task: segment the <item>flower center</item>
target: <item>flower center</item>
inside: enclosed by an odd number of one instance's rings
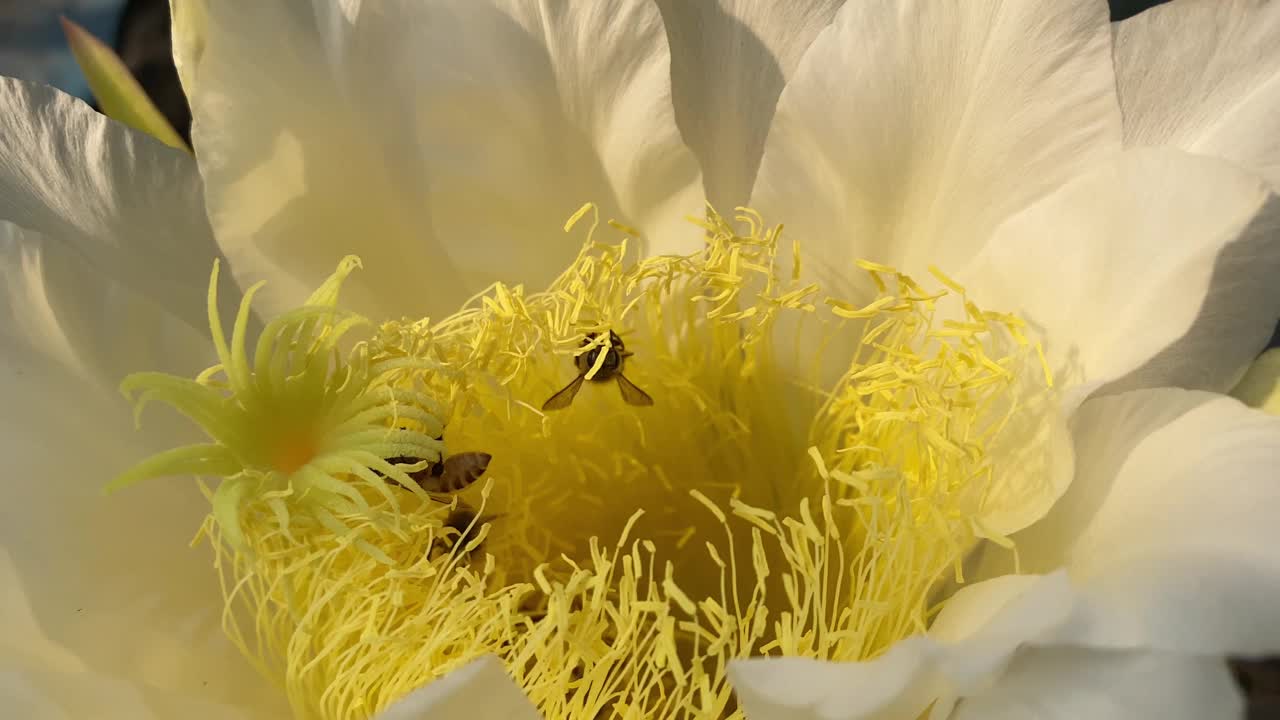
[[[240,323],[230,346],[219,343],[220,366],[194,384],[236,410],[200,422],[243,431],[213,435],[216,465],[154,461],[129,477],[191,473],[223,476],[205,532],[212,538],[228,592],[227,631],[249,657],[282,682],[300,715],[361,718],[481,654],[496,653],[546,717],[725,717],[737,712],[724,673],[729,659],[755,655],[797,655],[837,660],[865,659],[927,626],[940,582],[960,576],[962,558],[980,537],[998,541],[1054,498],[1033,432],[1052,405],[1051,380],[1016,317],[980,310],[954,281],[934,270],[941,289],[930,292],[892,268],[861,262],[880,294],[857,304],[824,296],[821,287],[801,282],[798,250],[784,275],[777,230],[745,211],[733,224],[710,212],[703,253],[628,263],[626,243],[598,243],[594,223],[577,261],[543,293],[498,284],[443,321],[387,321],[342,364],[334,357],[336,336],[352,324],[334,311],[341,271],[294,318],[268,326],[248,368]],[[322,408],[299,435],[260,432],[266,405],[251,401],[262,386],[295,407]],[[261,471],[243,450],[269,436],[274,455]],[[272,342],[301,354],[272,362]],[[567,231],[593,209],[589,205],[570,220]]]

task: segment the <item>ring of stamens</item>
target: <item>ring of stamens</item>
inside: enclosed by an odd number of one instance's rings
[[[866,659],[928,625],[940,581],[959,577],[963,556],[980,537],[1004,541],[1001,513],[1052,493],[1031,473],[1015,472],[999,449],[1004,435],[1045,399],[1051,380],[1016,317],[980,310],[953,280],[934,270],[942,289],[931,293],[890,267],[861,263],[880,293],[859,303],[823,297],[822,288],[802,282],[798,248],[782,252],[779,232],[746,210],[731,222],[709,212],[704,252],[628,263],[626,243],[595,242],[596,222],[574,264],[543,293],[497,284],[442,321],[390,320],[352,351],[350,363],[314,386],[384,400],[366,425],[343,425],[312,458],[362,443],[363,467],[320,463],[355,490],[346,504],[311,506],[290,489],[298,468],[277,468],[285,491],[253,487],[236,495],[233,515],[215,511],[204,525],[225,587],[227,633],[262,671],[280,681],[301,716],[365,718],[408,692],[483,654],[495,653],[546,717],[724,717],[737,713],[724,672],[729,659],[754,655],[793,655],[839,660]],[[628,376],[655,397],[653,408],[627,405],[609,387],[586,387],[570,409],[544,414],[542,401],[572,378],[585,336],[614,330],[626,340]],[[406,454],[438,462],[441,430],[447,452],[492,452],[486,478],[447,503],[386,480],[408,480],[386,459]],[[293,377],[269,362],[242,374],[231,350],[220,353],[232,400],[264,371]],[[833,340],[853,347],[834,378],[809,356]],[[304,314],[314,337],[336,336],[344,321],[332,314]],[[464,530],[447,526],[451,506],[468,507],[478,519]],[[230,463],[212,500],[249,468]],[[274,330],[295,339],[308,335],[285,322]],[[167,468],[177,474],[200,472],[188,463]],[[939,309],[950,300],[963,309],[949,315]],[[588,206],[569,221],[566,231],[593,209]],[[302,367],[320,368],[312,354]]]

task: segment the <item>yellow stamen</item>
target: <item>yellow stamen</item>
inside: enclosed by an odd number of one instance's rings
[[[885,264],[858,262],[880,292],[875,298],[833,299],[780,264],[799,265],[796,245],[780,259],[781,233],[746,208],[731,222],[708,209],[705,250],[695,256],[626,261],[626,236],[614,245],[594,240],[600,221],[588,204],[566,222],[566,231],[593,214],[584,247],[570,268],[543,293],[497,284],[443,321],[388,321],[339,364],[326,338],[352,326],[333,306],[339,281],[329,283],[319,311],[305,309],[267,327],[253,366],[246,364],[240,320],[231,342],[216,341],[224,378],[213,411],[193,401],[178,406],[211,429],[216,443],[153,462],[134,475],[156,476],[157,467],[224,476],[204,531],[214,545],[227,602],[226,631],[254,663],[283,686],[302,717],[362,718],[483,653],[496,653],[547,718],[739,718],[725,675],[730,659],[753,655],[793,655],[839,660],[866,659],[928,626],[938,585],[960,575],[961,560],[981,537],[1007,544],[1006,529],[988,519],[1041,499],[1045,484],[1014,474],[998,448],[1014,418],[1022,422],[1045,390],[1016,318],[977,309],[956,281],[931,268],[944,289],[933,291]],[[492,452],[487,479],[451,501],[475,507],[479,519],[466,531],[442,526],[446,510],[385,459],[402,454],[435,461],[442,431],[451,450]],[[610,382],[587,382],[570,408],[548,415],[537,408],[578,373],[573,361],[589,332],[603,348],[612,329],[626,343],[625,377],[654,396],[653,407],[628,406]],[[272,359],[274,344],[309,353],[296,375]],[[857,337],[834,378],[823,375],[822,348],[847,347]],[[334,395],[343,398],[321,417],[277,408],[307,407]],[[602,351],[588,377],[604,381]],[[938,309],[954,293],[958,315]],[[268,432],[267,416],[291,430]],[[213,393],[212,374],[197,386]],[[301,496],[329,492],[322,503]]]

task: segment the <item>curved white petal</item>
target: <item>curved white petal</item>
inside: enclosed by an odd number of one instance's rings
[[[1220,396],[1204,392],[1167,390],[1156,393],[1142,392],[1096,398],[1084,403],[1076,412],[1070,422],[1076,461],[1075,473],[1069,488],[1045,517],[1015,536],[1021,572],[1048,573],[1065,565],[1069,548],[1102,506],[1118,473],[1138,447],[1152,434],[1200,406],[1219,400]],[[1014,570],[1008,554],[995,548],[984,551],[986,561],[976,577],[990,577]]]
[[[1027,610],[1035,606],[1026,602],[1012,606],[1022,595],[1039,587],[1042,582],[1060,583],[1065,588],[1065,575],[1006,574],[962,587],[949,598],[929,628],[929,636],[936,640],[954,644],[962,642],[978,633],[1009,607],[1017,607]],[[1068,607],[1056,597],[1047,607]],[[1059,619],[1068,611],[1059,610],[1054,613]],[[1026,624],[1020,623],[1016,627],[1021,627]],[[1052,626],[1053,622],[1042,625]]]
[[[1280,524],[1275,521],[1280,505],[1280,484],[1275,481],[1280,462],[1280,417],[1267,415],[1224,397],[1203,402],[1146,435],[1116,472],[1097,511],[1068,550],[1066,563],[1074,582],[1098,614],[1087,642],[1144,647],[1199,654],[1252,654],[1280,652],[1280,553]],[[1189,404],[1178,391],[1163,390],[1099,399],[1111,418],[1137,403]],[[1096,422],[1087,432],[1106,433],[1118,431],[1111,422]]]
[[[193,158],[97,113],[80,100],[48,87],[0,77],[0,165],[0,219],[74,246],[73,254],[94,265],[98,273],[132,288],[197,329],[207,328],[204,293],[217,250],[204,211],[201,181]],[[226,309],[233,312],[237,296],[229,279],[222,294]]]
[[[0,708],[6,717],[40,720],[86,718],[118,718],[122,720],[161,720],[178,717],[200,720],[247,720],[253,716],[244,709],[198,696],[140,683],[137,679],[113,675],[111,669],[92,671],[75,653],[51,641],[42,631],[7,551],[0,547],[0,678]]]
[[[1226,720],[1243,718],[1244,701],[1224,660],[1157,653],[1100,652],[1081,649],[1029,649],[1018,654],[1008,670],[990,689],[961,701],[949,718],[955,720],[1094,720]]]
[[[1280,485],[1275,484],[1275,469],[1280,466],[1280,418],[1249,409],[1234,399],[1202,392],[1162,389],[1093,398],[1084,404],[1073,422],[1079,466],[1070,490],[1042,522],[1015,536],[1023,570],[1038,571],[1065,566],[1071,577],[1075,598],[1071,630],[1042,641],[1114,649],[1142,649],[1210,655],[1275,653],[1280,650],[1280,608],[1273,601],[1280,592],[1280,529],[1273,518],[1280,507]],[[1009,560],[998,550],[988,549],[974,577],[991,577],[1008,570]],[[971,593],[986,592],[984,581],[965,590]]]
[[[1004,223],[978,257],[958,274],[981,305],[1019,312],[1042,331],[1053,368],[1064,380],[1087,383],[1088,389],[1123,377],[1110,391],[1162,385],[1227,390],[1266,343],[1280,309],[1280,286],[1272,280],[1280,267],[1280,244],[1271,241],[1280,227],[1280,203],[1261,178],[1220,161],[1165,148],[1145,148],[1122,152]]]
[[[146,432],[135,432],[128,405],[114,388],[125,368],[188,372],[207,363],[207,340],[153,299],[101,272],[101,264],[74,238],[48,237],[0,222],[0,392],[7,408],[0,418],[0,444],[5,462],[5,482],[0,484],[0,546],[9,556],[13,578],[4,585],[22,596],[30,614],[4,612],[3,638],[41,637],[76,659],[75,667],[30,663],[28,643],[0,652],[12,668],[49,693],[84,682],[85,697],[150,697],[153,688],[207,702],[259,706],[270,717],[279,694],[260,681],[221,632],[221,595],[208,550],[187,547],[209,508],[193,482],[157,482],[105,498],[101,489],[112,476],[148,454],[191,439],[179,431],[188,425],[158,412],[147,412]]]
[[[1088,717],[1131,720],[1159,717],[1194,719],[1237,717],[1242,699],[1224,663],[1218,659],[1142,651],[1115,651],[1055,646],[1059,642],[1072,640],[1081,629],[1080,601],[1064,572],[1043,576],[1006,576],[964,588],[944,609],[928,635],[905,639],[877,659],[861,663],[835,663],[804,659],[757,659],[734,662],[729,673],[748,720],[945,720],[995,720],[999,719],[1060,720]]]
[[[1105,620],[1110,609],[1099,605],[1062,570],[1047,575],[1003,575],[967,586],[949,600],[931,627],[928,635],[951,649],[951,677],[968,679],[951,685],[956,691],[940,693],[929,718],[963,720],[1011,718],[1041,720],[1087,717],[1138,719],[1153,717],[1187,718],[1237,717],[1242,704],[1237,686],[1220,658],[1127,646],[1106,634],[1115,630],[1115,622]],[[1134,426],[1144,419],[1154,426],[1168,421],[1167,413],[1154,412],[1140,413],[1131,408],[1124,414]],[[995,655],[1000,665],[993,664],[992,647],[1009,652]],[[1184,406],[1163,408],[1176,414]]]
[[[207,31],[208,13],[207,0],[169,0],[171,21],[171,40],[175,66],[185,93],[189,98],[195,92],[197,79],[196,71],[204,48],[204,38]]]
[[[0,78],[0,100],[8,111],[0,121],[0,256],[0,378],[6,405],[0,430],[8,478],[0,491],[0,550],[6,554],[4,633],[5,694],[35,714],[63,712],[82,718],[90,707],[115,708],[116,717],[142,717],[145,710],[172,717],[181,708],[207,714],[263,691],[246,664],[220,633],[220,594],[206,554],[186,549],[207,508],[195,487],[158,484],[127,495],[104,499],[100,490],[112,474],[175,440],[160,418],[152,417],[151,434],[135,433],[127,404],[114,389],[124,374],[138,369],[190,373],[209,364],[204,290],[216,251],[203,210],[200,181],[192,158],[103,118],[79,101],[47,88]],[[238,296],[229,288],[221,297],[232,305]]]
[[[951,272],[978,250],[999,223],[1120,146],[1120,115],[1114,92],[1107,5],[1100,0],[1044,2],[862,0],[846,3],[812,45],[780,97],[751,204],[799,239],[832,289],[850,282],[856,257],[889,263],[920,276],[931,263]]]
[[[97,720],[170,720],[175,717],[187,720],[246,720],[273,716],[251,714],[243,708],[157,688],[143,686],[103,673],[89,672],[61,673],[24,669],[0,670],[0,709],[9,717],[27,720],[80,720],[86,718]]]
[[[1263,173],[1275,187],[1280,187],[1280,6],[1268,0],[1217,0],[1196,2],[1181,0],[1156,7],[1115,25],[1115,67],[1127,145],[1171,145],[1195,152],[1226,158]]]
[[[724,214],[748,202],[779,95],[814,38],[831,20],[845,0],[816,0],[780,2],[773,0],[658,0],[671,44],[673,88],[677,120],[688,143],[701,163],[708,201]]]
[[[900,642],[874,660],[857,663],[836,663],[800,658],[738,660],[730,664],[729,678],[749,720],[913,720],[934,703],[947,708],[957,698],[978,693],[1000,674],[1027,639],[1052,635],[1068,620],[1074,607],[1066,576],[1060,573],[1051,576],[1012,579],[983,597],[980,604],[960,602],[945,623],[949,631],[936,637],[916,636]]]
[[[899,644],[876,660],[865,663],[834,663],[805,658],[751,659],[732,661],[729,674],[736,695],[748,720],[833,720],[917,718],[942,690],[941,680],[931,671],[938,648],[924,638],[913,638]]]
[[[362,256],[365,268],[343,291],[353,309],[382,316],[441,314],[495,280],[543,285],[573,259],[584,237],[562,231],[565,220],[585,202],[649,234],[651,248],[700,236],[681,218],[701,211],[700,179],[695,160],[679,138],[671,102],[668,45],[657,7],[639,0],[580,0],[552,5],[526,0],[348,3],[337,6],[293,0],[267,3],[240,1],[210,3],[205,46],[194,62],[193,139],[207,185],[210,216],[240,282],[272,279],[262,297],[267,311],[300,301],[349,252]]]
[[[126,286],[110,270],[129,263],[147,264],[146,260],[130,256],[128,248],[86,249],[81,238],[49,237],[0,220],[0,338],[9,354],[17,352],[39,355],[41,363],[56,363],[60,370],[101,392],[113,393],[117,385],[129,372],[153,370],[193,374],[214,362],[207,336],[177,317],[178,308],[202,305],[205,294],[198,285],[186,289],[186,297],[171,305],[162,305],[145,292],[154,282],[140,287]],[[23,364],[16,361],[10,371],[17,373]]]
[[[430,718],[442,720],[539,720],[541,716],[495,656],[484,656],[409,694],[377,716],[376,720],[417,720],[421,718]]]

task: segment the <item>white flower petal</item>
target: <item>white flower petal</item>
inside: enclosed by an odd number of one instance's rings
[[[188,288],[186,302],[164,305],[145,295],[145,289],[124,285],[105,268],[131,262],[125,248],[90,259],[81,249],[88,243],[44,236],[0,221],[0,316],[3,320],[0,335],[7,347],[18,346],[25,352],[37,352],[61,366],[62,370],[113,395],[113,401],[126,405],[114,390],[126,374],[145,369],[193,374],[214,362],[205,336],[175,316],[174,306],[198,306],[206,295],[197,286]]]
[[[366,264],[343,289],[347,304],[360,311],[385,316],[441,314],[495,280],[541,285],[554,277],[577,253],[584,232],[563,233],[564,221],[586,201],[597,201],[605,218],[617,218],[650,234],[653,248],[674,240],[673,226],[695,243],[700,235],[681,218],[701,210],[700,175],[674,124],[666,37],[657,8],[640,0],[582,0],[550,8],[533,0],[348,3],[331,11],[315,11],[309,2],[210,3],[208,29],[192,95],[193,139],[208,187],[209,214],[240,282],[272,279],[262,297],[267,311],[295,303],[328,274],[344,254],[355,252]]]
[[[1020,531],[1043,518],[1073,483],[1075,461],[1068,424],[1069,412],[1056,397],[1043,398],[1035,395],[1044,379],[1039,374],[1019,380],[1027,391],[1019,412],[1014,414],[987,448],[988,456],[998,469],[985,492],[984,508],[978,518],[987,530],[1003,535]]]
[[[1007,574],[962,587],[949,598],[929,629],[929,636],[937,640],[954,644],[965,640],[981,630],[1021,596],[1035,588],[1044,580],[1043,576],[1028,574],[1019,575]],[[1053,582],[1061,582],[1065,576],[1050,576]],[[1025,609],[1031,607],[1024,603],[1017,607]],[[1061,615],[1069,611],[1064,609],[1057,614]],[[1070,603],[1060,607],[1070,608]]]
[[[208,13],[207,0],[170,0],[171,21],[171,38],[175,67],[186,96],[191,97],[195,91],[197,79],[196,72],[204,47],[204,36],[207,31]]]
[[[1023,571],[1040,572],[1066,567],[1078,597],[1071,631],[1053,638],[1052,642],[1118,649],[1143,649],[1212,655],[1280,652],[1280,608],[1272,601],[1280,592],[1280,528],[1274,519],[1280,500],[1274,469],[1280,466],[1280,418],[1250,409],[1231,398],[1193,391],[1160,388],[1087,400],[1073,421],[1078,467],[1073,486],[1043,521],[1014,536]],[[989,546],[971,576],[988,579],[1011,569],[1009,554]],[[984,581],[965,590],[972,593],[987,585]]]
[[[708,201],[722,213],[748,202],[779,95],[817,33],[829,24],[844,0],[773,1],[743,0],[658,0],[671,44],[673,87],[677,119],[689,145],[701,162]]]
[[[7,551],[0,547],[0,707],[6,717],[40,720],[88,718],[116,718],[132,720],[158,720],[177,717],[198,719],[243,720],[253,716],[241,709],[201,697],[143,684],[136,679],[113,676],[109,671],[94,672],[75,654],[51,641],[41,630]]]
[[[0,546],[0,607],[0,650],[0,668],[7,671],[25,667],[37,667],[65,672],[84,671],[84,663],[73,653],[51,641],[40,628],[8,550]]]
[[[495,656],[484,656],[409,694],[377,716],[376,720],[510,720],[539,720],[540,715]]]
[[[1076,465],[1074,476],[1068,489],[1045,517],[1015,536],[1021,572],[1048,573],[1066,565],[1067,551],[1105,501],[1118,473],[1138,446],[1152,434],[1196,408],[1221,398],[1205,392],[1163,390],[1159,392],[1139,392],[1096,398],[1084,403],[1070,420]],[[983,567],[976,574],[980,579],[1014,571],[1009,554],[994,548],[985,550]]]
[[[917,718],[940,691],[939,681],[930,671],[936,646],[924,638],[912,638],[899,644],[876,660],[864,663],[834,663],[805,658],[749,659],[732,661],[728,674],[747,720],[835,720]]]
[[[204,294],[216,249],[204,211],[201,181],[192,157],[100,115],[78,99],[47,87],[0,76],[0,104],[6,111],[0,116],[0,219],[74,246],[74,255],[94,265],[97,273],[132,288],[197,329],[207,328]],[[222,294],[230,312],[238,297],[229,279]]]
[[[1262,172],[1274,186],[1280,187],[1280,5],[1266,0],[1218,0],[1198,2],[1183,0],[1158,6],[1116,25],[1114,53],[1119,96],[1124,118],[1124,140],[1131,145],[1171,145],[1199,153],[1221,157]]]
[[[1042,2],[861,0],[844,4],[832,25],[815,40],[783,92],[766,145],[751,204],[773,221],[785,223],[817,262],[817,272],[831,289],[848,283],[857,257],[888,263],[920,276],[930,262],[952,272],[977,250],[999,223],[1120,146],[1120,116],[1114,93],[1107,5],[1100,0]]]
[[[1275,522],[1280,496],[1275,469],[1280,466],[1280,418],[1250,409],[1226,397],[1204,401],[1151,432],[1136,445],[1109,484],[1089,482],[1096,490],[1106,490],[1105,500],[1067,552],[1066,566],[1096,615],[1083,643],[1143,647],[1198,654],[1255,654],[1280,652],[1280,553],[1280,523]],[[1160,390],[1098,399],[1106,418],[1123,417],[1134,403],[1186,406],[1189,402],[1178,390]],[[1087,432],[1112,434],[1120,429],[1101,418]]]
[[[257,714],[240,707],[173,692],[163,688],[147,687],[103,673],[86,672],[65,673],[20,669],[0,669],[0,708],[6,717],[27,720],[161,720],[240,720],[278,718],[288,715]]]
[[[836,663],[800,658],[738,660],[730,664],[729,678],[749,720],[915,720],[935,700],[947,707],[955,698],[975,694],[999,675],[1026,639],[1050,635],[1069,619],[1074,601],[1063,572],[1047,577],[988,584],[981,603],[960,602],[947,620],[948,632],[938,637],[916,636],[897,643],[884,654],[871,661],[856,663]]]
[[[1100,652],[1081,649],[1029,649],[1019,653],[1007,672],[990,689],[960,702],[950,720],[1108,720],[1224,720],[1243,717],[1243,700],[1224,661],[1217,659],[1153,653]]]
[[[1060,719],[1090,717],[1113,719],[1230,717],[1240,706],[1240,696],[1222,661],[1154,652],[1055,647],[1055,643],[1073,640],[1081,628],[1080,599],[1063,571],[1046,576],[1006,576],[967,587],[946,605],[928,635],[908,638],[874,660],[861,663],[834,663],[805,659],[753,659],[732,663],[729,675],[749,720],[914,720],[926,716],[932,720]]]
[[[259,704],[269,713],[282,698],[257,677],[221,631],[221,594],[206,550],[187,547],[209,508],[192,481],[156,482],[107,498],[101,490],[111,476],[151,453],[191,439],[180,432],[189,426],[157,411],[146,414],[146,432],[135,432],[128,405],[114,388],[124,367],[190,372],[204,362],[207,341],[153,299],[110,278],[76,239],[50,238],[0,222],[0,392],[6,407],[0,426],[7,481],[0,485],[0,546],[12,560],[13,588],[23,595],[36,625],[21,634],[43,637],[77,657],[83,672],[219,703]],[[24,667],[51,687],[77,681],[63,677],[66,668]],[[5,612],[5,623],[21,623],[23,618]],[[4,637],[21,637],[16,628],[7,627]],[[1,655],[15,661],[12,647]]]
[[[1110,391],[1161,385],[1227,390],[1266,343],[1280,309],[1280,286],[1272,281],[1280,266],[1280,245],[1271,241],[1280,224],[1280,204],[1260,178],[1217,160],[1162,148],[1130,150],[1118,155],[1006,222],[970,266],[957,273],[982,305],[1017,311],[1043,330],[1054,370],[1067,381],[1087,383],[1088,388],[1123,377]]]
[[[141,369],[191,373],[209,364],[204,294],[216,250],[202,208],[200,180],[190,157],[105,119],[79,101],[47,88],[0,78],[0,99],[10,111],[0,121],[0,219],[0,258],[0,382],[7,407],[0,430],[8,480],[0,493],[0,551],[7,553],[4,637],[12,640],[0,655],[7,688],[26,687],[24,708],[84,718],[92,706],[118,708],[120,717],[141,717],[145,708],[170,717],[256,696],[280,698],[255,676],[221,633],[219,592],[206,554],[186,549],[208,506],[194,486],[158,484],[138,489],[133,497],[102,498],[102,487],[114,472],[176,440],[160,417],[150,417],[150,433],[135,433],[127,404],[115,389],[124,374]],[[222,298],[233,307],[238,294],[229,287]],[[26,612],[14,612],[19,595]]]

